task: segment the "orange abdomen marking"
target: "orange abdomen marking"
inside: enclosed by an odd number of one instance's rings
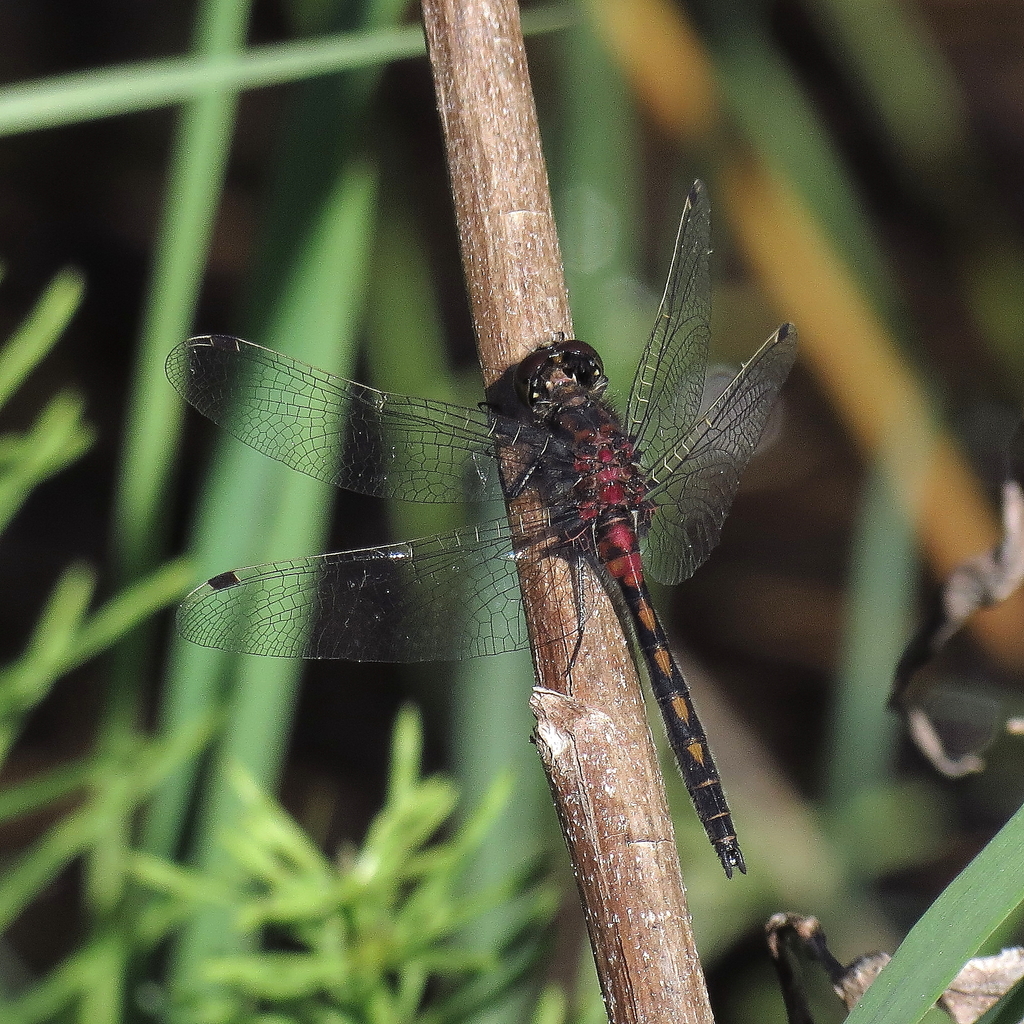
[[[678,717],[684,722],[688,724],[690,717],[690,713],[688,705],[686,701],[682,696],[676,695],[671,699],[671,706]],[[698,743],[693,745],[699,746]]]

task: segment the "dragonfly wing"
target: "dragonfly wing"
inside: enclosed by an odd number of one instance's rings
[[[216,335],[192,338],[173,349],[165,367],[170,382],[187,402],[251,447],[311,477],[360,493],[428,502],[452,502],[464,497],[483,499],[501,496],[495,457],[500,420],[486,411],[386,393],[340,378],[289,357],[230,336]]]
[[[450,660],[517,650],[527,645],[515,559],[508,524],[502,520],[410,542],[342,552],[240,569],[216,576],[187,597],[177,613],[181,636],[199,645],[258,655],[388,662]]]
[[[648,471],[652,486],[649,497],[657,506],[645,544],[645,563],[653,577],[667,584],[677,584],[692,575],[718,543],[723,524],[738,487],[740,477],[758,443],[774,401],[792,365],[796,352],[796,329],[785,323],[740,370],[726,389],[677,446]]]
[[[698,180],[690,189],[677,235],[672,262],[654,328],[638,366],[628,402],[624,424],[627,433],[636,440],[638,449],[656,463],[664,449],[671,448],[680,428],[691,425],[696,417],[704,385],[710,334],[710,206],[704,185]]]

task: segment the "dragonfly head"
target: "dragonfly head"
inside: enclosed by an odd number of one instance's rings
[[[577,340],[568,340],[559,334],[556,339],[540,347],[520,362],[514,372],[513,382],[519,399],[539,416],[543,417],[551,410],[561,408],[580,399],[597,397],[604,391],[608,383],[600,356],[591,346]]]

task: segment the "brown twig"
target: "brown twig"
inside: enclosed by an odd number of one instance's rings
[[[538,720],[536,736],[571,855],[610,1020],[614,1022],[709,1022],[712,1018],[695,948],[660,772],[627,645],[614,612],[598,583],[586,584],[587,623],[582,642],[540,643],[533,652],[538,681],[530,704]],[[423,0],[424,22],[447,150],[467,284],[487,384],[558,331],[571,335],[571,322],[518,13],[515,0]],[[569,566],[555,558],[520,568],[531,637],[566,637],[576,632],[577,615]]]

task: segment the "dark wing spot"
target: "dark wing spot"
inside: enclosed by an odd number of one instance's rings
[[[241,582],[234,571],[227,571],[212,578],[207,581],[207,585],[214,590],[223,590],[237,585]]]

